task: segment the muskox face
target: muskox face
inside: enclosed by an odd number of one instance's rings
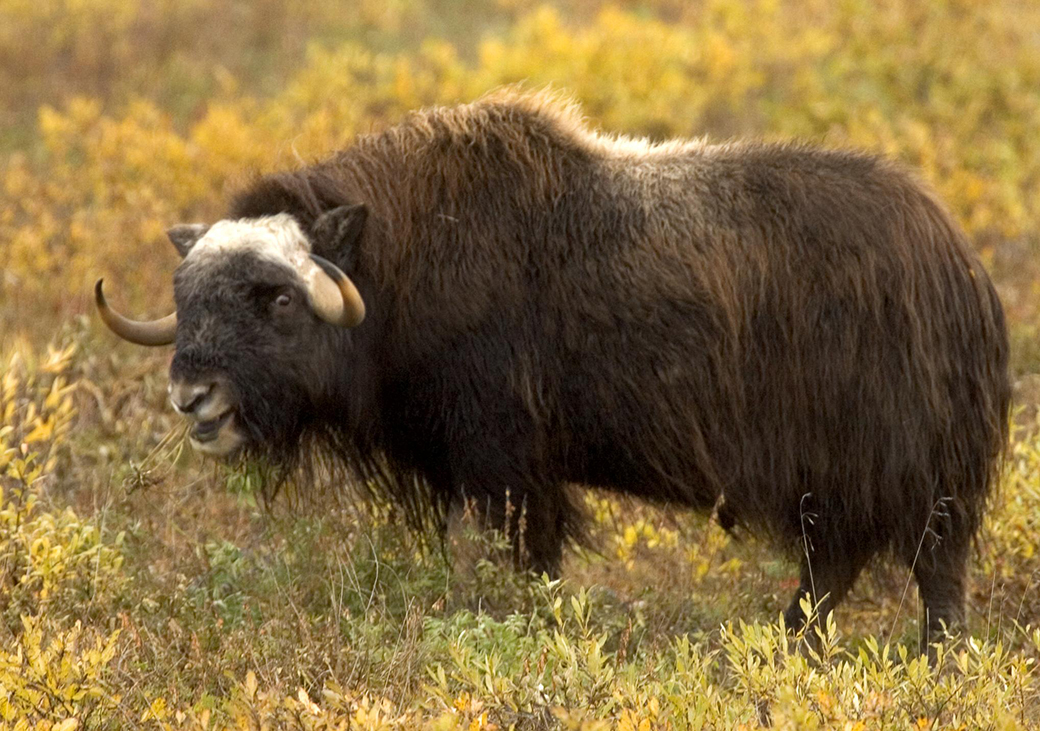
[[[115,332],[129,341],[146,345],[177,344],[170,369],[169,394],[173,407],[189,421],[192,447],[209,456],[227,457],[247,446],[261,451],[293,448],[318,405],[329,396],[333,346],[345,328],[356,327],[365,316],[364,304],[350,279],[334,265],[311,252],[314,236],[357,237],[365,218],[364,207],[350,205],[323,215],[308,233],[288,213],[253,219],[225,220],[208,227],[201,225],[177,226],[168,235],[184,258],[173,277],[177,313],[156,322],[144,323],[127,320],[107,307],[99,280],[96,290],[99,313]]]

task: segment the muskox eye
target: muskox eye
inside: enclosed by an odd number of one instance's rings
[[[275,303],[280,307],[288,307],[292,302],[292,296],[288,293],[282,293],[277,296]]]

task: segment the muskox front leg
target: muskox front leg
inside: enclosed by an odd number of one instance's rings
[[[509,556],[492,557],[510,561],[517,570],[544,573],[555,578],[558,574],[568,527],[573,522],[570,506],[565,497],[562,485],[544,484],[537,486],[524,486],[461,492],[449,509],[449,533],[456,559],[468,564],[475,559],[474,546],[465,538],[465,529],[495,530],[509,542]]]
[[[569,508],[561,485],[544,484],[525,488],[507,490],[493,498],[491,519],[495,528],[506,534],[511,541],[514,565],[520,571],[532,571],[537,574],[547,573],[550,577],[558,576],[566,534],[567,514]]]
[[[577,522],[577,511],[569,500],[561,476],[546,459],[548,439],[521,403],[501,391],[501,387],[492,383],[480,387],[480,397],[497,406],[495,410],[477,409],[473,412],[460,411],[453,416],[453,422],[468,428],[457,428],[447,446],[447,478],[450,510],[474,513],[478,527],[499,531],[511,544],[512,562],[517,570],[558,575],[564,543]],[[459,396],[456,400],[460,408],[473,404],[477,398]]]

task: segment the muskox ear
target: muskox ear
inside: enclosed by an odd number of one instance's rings
[[[182,224],[171,227],[167,231],[167,235],[175,247],[182,258],[186,256],[197,241],[207,232],[209,227],[204,224]]]
[[[367,208],[362,204],[341,206],[326,212],[319,217],[313,225],[312,230],[313,237],[316,242],[334,248],[351,247],[360,236],[367,218]]]

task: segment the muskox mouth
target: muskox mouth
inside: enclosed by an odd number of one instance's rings
[[[230,420],[234,414],[234,409],[229,409],[219,416],[213,419],[196,424],[192,431],[192,438],[199,443],[205,443],[213,441],[218,437],[221,430]]]
[[[196,423],[192,428],[189,434],[192,447],[197,451],[205,455],[218,458],[230,456],[246,443],[246,439],[236,427],[235,420],[236,413],[234,409],[228,409],[216,418]]]

